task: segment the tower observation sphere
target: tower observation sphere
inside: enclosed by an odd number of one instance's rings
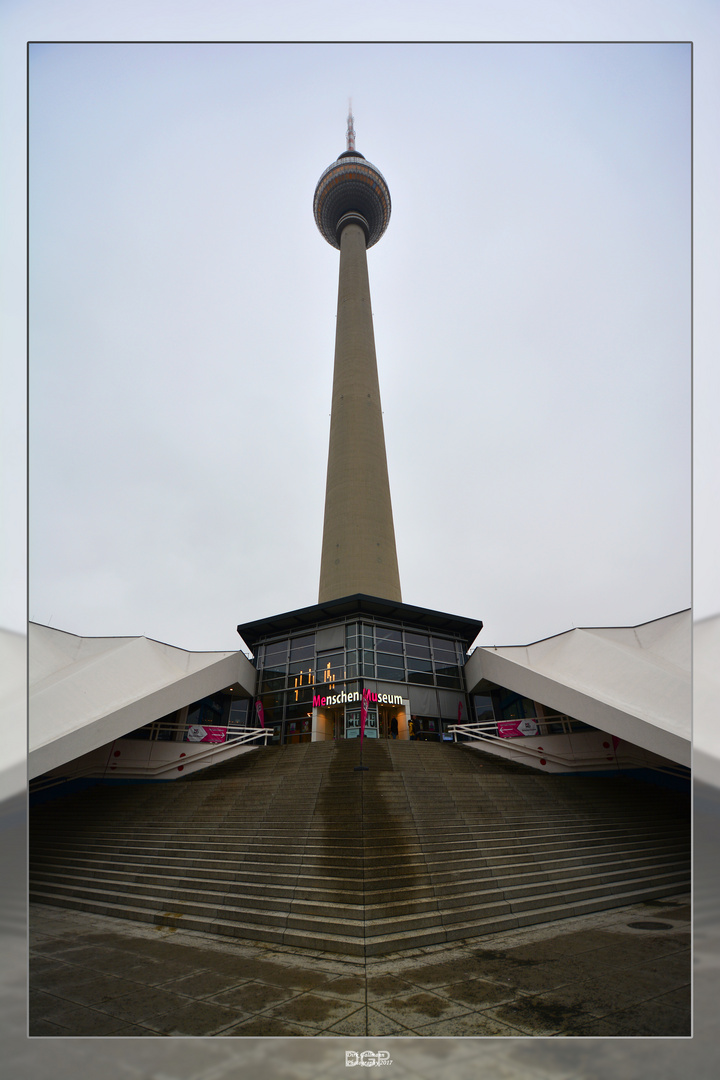
[[[381,238],[389,223],[391,204],[388,186],[380,171],[353,148],[345,151],[322,174],[315,190],[313,209],[316,223],[322,235],[330,245],[340,250],[340,233],[345,224],[353,221],[361,225],[365,234],[367,248],[371,247]]]

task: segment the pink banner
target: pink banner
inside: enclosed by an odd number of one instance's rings
[[[255,704],[255,710],[261,726],[264,728],[264,710],[262,702],[258,699]]]
[[[186,739],[190,742],[198,742],[221,743],[226,742],[227,729],[222,727],[212,727],[205,725],[191,725],[188,729]]]
[[[538,733],[538,727],[536,722],[532,720],[524,720],[505,721],[498,722],[497,727],[498,736],[505,738],[510,738],[534,735]]]
[[[360,737],[361,743],[364,736],[364,732],[368,709],[369,691],[363,688],[360,715]]]
[[[461,700],[458,703],[458,710],[457,721],[459,725],[462,721],[463,704]]]

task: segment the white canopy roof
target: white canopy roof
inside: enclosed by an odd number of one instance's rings
[[[255,693],[256,670],[241,652],[190,652],[144,637],[85,638],[37,624],[29,624],[29,776],[33,778],[216,691],[238,685],[251,697]]]
[[[474,692],[483,678],[683,765],[690,765],[691,713],[691,612],[684,611],[634,627],[578,628],[525,646],[479,647],[471,654],[465,668],[469,691]]]

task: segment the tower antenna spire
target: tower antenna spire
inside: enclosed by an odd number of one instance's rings
[[[347,150],[350,151],[355,150],[355,139],[354,118],[352,112],[352,101],[349,97],[349,104],[347,133]]]

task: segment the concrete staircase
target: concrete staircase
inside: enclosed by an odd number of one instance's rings
[[[31,900],[118,917],[352,955],[375,955],[593,912],[688,890],[690,878],[689,797],[627,779],[542,775],[457,744],[364,740],[363,759],[369,770],[357,771],[361,748],[356,740],[264,748],[174,783],[98,787],[36,808],[31,815]]]

